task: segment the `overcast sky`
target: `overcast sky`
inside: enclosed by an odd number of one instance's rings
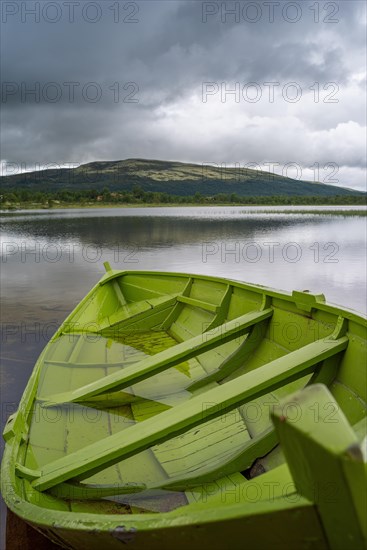
[[[50,163],[69,165],[97,160],[113,160],[136,157],[209,163],[270,166],[278,173],[360,189],[365,189],[366,115],[366,3],[362,1],[324,2],[251,2],[151,1],[127,2],[111,0],[100,2],[32,2],[2,2],[2,163],[15,163],[26,169]],[[14,165],[10,164],[3,174],[15,171]]]

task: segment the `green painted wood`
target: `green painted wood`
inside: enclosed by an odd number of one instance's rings
[[[186,296],[177,296],[177,301],[186,304],[190,305],[194,307],[198,307],[205,310],[215,313],[219,310],[220,306],[215,304],[210,303],[197,299]]]
[[[176,304],[162,324],[161,329],[165,330],[169,329],[171,326],[176,320],[180,314],[183,308],[182,304],[176,301]],[[181,294],[183,296],[189,296],[193,282],[193,281],[192,277],[190,277],[187,282]]]
[[[161,444],[153,446],[152,450],[169,477],[169,481],[174,478],[178,480],[185,478],[191,478],[204,472],[210,468],[214,468],[227,461],[229,455],[233,455],[247,443],[250,439],[245,422],[239,413],[235,410],[230,413],[203,423]]]
[[[219,479],[237,472],[241,472],[249,468],[258,456],[263,456],[270,452],[278,443],[278,439],[274,429],[272,427],[267,429],[260,435],[245,442],[240,450],[233,451],[226,456],[212,457],[212,461],[208,461],[207,465],[194,473],[179,477],[175,477],[161,487],[161,488],[173,490],[186,490],[190,487],[196,487],[201,484],[206,483],[212,483]]]
[[[194,382],[186,388],[187,390],[193,392],[213,382],[219,382],[231,374],[242,365],[244,365],[248,357],[258,346],[265,335],[266,329],[268,325],[269,319],[258,323],[253,327],[249,327],[249,333],[245,341],[231,354],[226,358],[214,372]]]
[[[221,386],[208,391],[201,395],[194,397],[186,403],[178,405],[171,410],[161,413],[158,418],[154,417],[125,430],[122,434],[115,434],[49,464],[42,468],[42,473],[33,483],[34,488],[42,491],[73,478],[81,480],[125,458],[133,456],[141,451],[178,435],[210,419],[215,418],[268,392],[312,372],[316,364],[346,349],[348,342],[347,336],[337,340],[323,339],[308,345]]]
[[[297,307],[302,310],[309,312],[319,304],[325,303],[325,296],[322,294],[312,294],[307,291],[292,291],[292,297],[294,300]]]
[[[146,490],[146,485],[134,483],[106,485],[100,484],[64,483],[51,489],[49,493],[60,498],[70,500],[94,500],[102,498],[124,494],[133,494]]]
[[[106,271],[106,273],[101,279],[98,283],[99,286],[103,286],[108,283],[109,283],[115,279],[120,278],[123,274],[124,273],[118,270],[111,269]]]
[[[308,385],[311,385],[319,383],[328,386],[332,383],[336,376],[338,371],[341,359],[340,356],[336,355],[325,360],[323,364],[319,368],[315,370]]]
[[[272,310],[268,309],[260,312],[252,312],[244,315],[217,328],[210,333],[201,334],[177,345],[154,356],[149,357],[137,364],[123,369],[119,372],[112,374],[86,386],[73,391],[51,396],[45,401],[44,406],[53,406],[58,404],[86,399],[112,389],[122,389],[146,379],[184,361],[210,350],[218,345],[232,340],[242,334],[251,326],[268,318],[272,315]]]
[[[108,329],[109,331],[115,327],[121,330],[130,325],[139,321],[139,322],[153,314],[173,307],[176,302],[176,296],[172,297],[163,297],[150,299],[130,305],[128,304],[123,307],[113,314],[109,316],[107,320],[103,323],[101,323],[99,330]],[[134,312],[134,305],[137,305]]]
[[[15,469],[16,473],[18,476],[27,480],[33,480],[40,476],[41,472],[42,471],[35,470],[27,467],[20,463],[16,463],[15,465]]]
[[[351,335],[351,341],[352,345],[348,349],[344,357],[338,374],[337,379],[341,384],[348,388],[358,396],[366,403],[367,401],[367,371],[366,367],[367,347],[367,338]]]
[[[231,285],[227,285],[226,291],[225,292],[220,303],[220,305],[213,320],[206,329],[209,331],[223,323],[227,320],[229,308],[232,297],[232,293],[233,289]]]
[[[117,280],[113,280],[112,283],[112,285],[116,294],[118,301],[122,306],[126,305],[126,300],[119,285]]]
[[[7,442],[11,440],[14,436],[17,430],[16,431],[16,426],[17,424],[21,424],[20,419],[21,421],[21,414],[20,416],[19,411],[15,413],[14,413],[8,417],[6,424],[3,431],[3,438],[5,442]]]
[[[47,367],[62,367],[74,369],[80,368],[85,369],[103,368],[104,366],[108,367],[112,367],[121,368],[121,362],[109,363],[106,362],[105,364],[101,365],[101,362],[75,362],[59,361],[45,360],[43,364]]]
[[[295,484],[300,494],[316,504],[331,550],[343,550],[350,548],[361,550],[366,548],[367,526],[366,484],[367,478],[362,452],[355,434],[330,392],[323,384],[317,384],[287,397],[280,405],[274,408],[272,418]],[[299,414],[291,420],[287,418],[287,410],[297,407]],[[335,411],[330,418],[330,407]]]
[[[200,487],[189,505],[169,513],[143,514],[138,507],[132,506],[132,515],[122,516],[116,505],[105,500],[96,503],[93,509],[91,500],[68,503],[34,489],[28,481],[16,474],[15,463],[27,465],[32,471],[38,469],[38,462],[44,464],[61,456],[56,451],[38,461],[36,445],[32,450],[31,416],[45,354],[42,355],[36,365],[21,401],[18,412],[9,423],[6,430],[7,437],[1,475],[2,489],[7,505],[21,517],[63,540],[65,544],[77,548],[119,548],[122,542],[110,536],[115,527],[121,534],[122,521],[128,536],[136,532],[135,548],[162,548],[170,542],[177,547],[211,544],[219,548],[231,541],[239,547],[245,541],[252,547],[261,550],[274,544],[275,539],[282,548],[331,548],[325,539],[325,531],[316,506],[309,500],[295,493],[295,501],[291,498],[267,498],[268,485],[264,489],[264,500],[253,502],[239,501],[235,492],[231,501],[228,497],[223,502],[223,492],[227,487],[222,485],[220,480]],[[273,326],[277,321],[280,332],[290,323],[300,320],[301,338],[294,346],[305,345],[330,333],[338,315],[343,315],[348,321],[349,344],[345,353],[337,354],[336,363],[341,359],[336,378],[331,385],[332,391],[351,424],[359,423],[366,414],[366,320],[357,313],[318,301],[307,304],[309,311],[297,306],[289,293],[213,277],[191,275],[202,281],[193,297],[216,303],[210,294],[200,294],[200,289],[208,282],[217,281],[224,285],[229,283],[233,289],[229,311],[224,319],[232,319],[248,311],[259,309],[261,297],[265,291],[272,299],[272,307],[285,313],[271,320]],[[190,275],[147,272],[126,272],[114,271],[112,277],[118,280],[129,302],[181,292]],[[69,326],[79,326],[98,321],[117,311],[118,305],[111,281],[111,274],[105,274],[105,285],[98,283],[81,302],[59,329],[46,349],[47,355]],[[151,449],[115,465],[127,476],[120,479],[142,482],[140,477],[148,464],[138,459]],[[257,368],[275,358],[274,347],[288,346],[287,342],[275,342],[270,334],[269,345],[255,351],[255,360],[249,359],[243,369]],[[278,466],[285,458],[279,453],[272,453],[255,462],[270,468],[276,487],[283,486]],[[227,476],[229,491],[239,488],[238,478],[242,478],[242,485],[248,482],[239,474]],[[326,360],[318,374],[325,376],[326,382],[333,378],[330,362]],[[356,503],[361,498],[360,483],[352,484]],[[210,500],[214,484],[221,485],[215,502]],[[43,395],[49,395],[59,388],[56,375],[51,390]],[[166,311],[156,315],[157,328],[163,321]],[[264,474],[248,483],[260,483],[269,474]],[[147,330],[143,319],[135,330]],[[100,406],[108,406],[108,399],[113,393],[100,396],[107,401]],[[199,504],[196,499],[199,493],[205,497]],[[287,387],[280,386],[279,390],[287,393]],[[137,285],[125,285],[125,279]],[[176,308],[189,309],[181,303]],[[324,327],[326,334],[319,331],[319,327]],[[226,353],[226,346],[218,346]],[[239,376],[239,369],[231,376]],[[125,393],[124,398],[135,398]],[[362,437],[363,425],[358,434]],[[149,328],[155,323],[151,318]],[[318,331],[311,335],[313,327]],[[128,461],[132,464],[126,469]],[[305,302],[301,299],[298,306]]]
[[[78,357],[85,342],[85,338],[86,338],[84,334],[79,334],[68,359],[70,363],[76,362]]]

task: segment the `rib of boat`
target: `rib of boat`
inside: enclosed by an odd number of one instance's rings
[[[16,413],[9,418],[4,433],[6,443],[2,466],[2,492],[9,510],[66,549],[121,549],[126,544],[133,549],[209,548],[290,549],[361,549],[366,547],[366,319],[355,312],[325,303],[325,297],[304,291],[281,292],[260,286],[214,277],[179,273],[113,270],[106,262],[106,273],[59,328],[38,359]]]

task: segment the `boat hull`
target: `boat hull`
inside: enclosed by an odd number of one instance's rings
[[[260,476],[251,478],[238,486],[222,485],[213,489],[210,482],[200,486],[202,493],[193,491],[190,505],[159,513],[140,512],[127,514],[105,513],[105,508],[96,506],[92,513],[72,511],[52,494],[52,487],[60,482],[52,471],[43,477],[26,467],[27,414],[31,409],[38,389],[40,373],[51,344],[58,341],[63,329],[78,318],[79,311],[86,312],[99,285],[114,284],[125,273],[108,271],[105,277],[86,297],[66,321],[45,349],[36,365],[22,398],[18,412],[9,422],[5,430],[6,445],[2,465],[2,493],[9,509],[55,543],[67,548],[80,549],[121,548],[121,544],[128,544],[133,548],[198,548],[204,544],[216,548],[243,548],[244,541],[253,549],[269,547],[282,548],[339,548],[325,526],[325,516],[319,505],[330,498],[328,491],[317,478],[315,482],[323,494],[313,499],[298,481],[303,473],[292,470],[292,456],[277,463],[278,456],[269,470],[265,470],[262,463],[258,464]],[[359,395],[348,409],[351,394],[363,393],[366,366],[360,364],[366,349],[366,320],[354,312],[326,304],[321,296],[314,296],[302,292],[284,293],[262,287],[211,277],[182,274],[161,274],[149,272],[130,272],[126,290],[135,293],[133,278],[163,276],[173,281],[170,296],[190,287],[184,278],[196,278],[203,287],[212,282],[214,290],[202,299],[198,294],[180,294],[180,308],[198,308],[203,320],[209,319],[215,329],[215,318],[220,319],[221,311],[218,304],[210,302],[211,295],[216,296],[220,285],[232,285],[231,297],[243,291],[259,309],[255,316],[262,323],[270,323],[266,312],[273,307],[278,311],[273,330],[277,330],[277,319],[284,319],[291,327],[298,315],[302,330],[315,321],[324,338],[328,334],[327,346],[335,346],[335,342],[340,343],[335,352],[338,359],[323,355],[323,364],[332,365],[334,374],[319,381],[330,386],[332,394],[326,393],[325,403],[344,409],[337,421],[345,424],[345,441],[353,442],[354,433],[348,425],[360,424],[365,415],[365,403]],[[167,304],[157,294],[157,284],[149,295],[146,290],[144,296],[160,323]],[[360,533],[359,519],[348,536],[351,542],[349,548],[364,548],[366,534]],[[307,393],[295,398],[305,415],[319,399],[316,394]],[[228,390],[231,399],[237,399],[228,411],[238,403],[244,402],[244,397],[235,396],[236,384],[230,377],[221,387]],[[184,404],[178,406],[184,422],[195,424]],[[301,363],[296,350],[287,365],[295,371]],[[310,369],[317,361],[311,357],[303,362],[307,373],[313,373]],[[316,446],[327,440],[329,431],[318,435]],[[252,306],[240,314],[251,323]],[[117,319],[121,322],[121,309],[109,316],[109,321]],[[282,363],[283,359],[271,357],[274,370]],[[203,339],[210,352],[210,337],[214,346],[216,335]],[[331,443],[324,451],[335,459]],[[346,339],[349,339],[349,358],[345,359]],[[184,342],[177,347],[188,358]],[[358,452],[358,471],[356,475],[360,477],[361,456]],[[364,515],[360,511],[366,503],[356,505],[357,514]],[[347,379],[350,389],[348,394],[342,387]],[[106,330],[103,317],[97,330]],[[301,445],[309,428],[303,432],[300,428]],[[305,338],[303,350],[313,345]],[[218,379],[217,371],[212,371],[210,380]],[[335,382],[337,369],[344,378]],[[97,380],[96,384],[103,384],[97,391],[102,392],[105,381]],[[220,304],[225,304],[227,293],[223,292]],[[134,317],[136,326],[140,326],[141,317]],[[315,421],[319,422],[323,413],[318,411]],[[232,338],[231,327],[224,338]],[[171,362],[173,353],[168,349],[167,356]],[[70,394],[70,398],[80,399],[80,395]],[[280,439],[282,434],[282,425],[277,431]],[[322,422],[328,429],[326,416]],[[177,322],[175,330],[182,330]],[[245,380],[251,380],[251,372]]]
[[[251,481],[253,494],[252,501],[246,507],[241,503],[224,508],[204,509],[188,515],[183,514],[167,518],[158,518],[154,515],[145,514],[140,516],[98,517],[92,514],[76,514],[43,509],[22,499],[14,490],[14,486],[4,481],[12,476],[5,465],[12,462],[9,447],[5,452],[3,460],[3,495],[9,508],[18,516],[51,541],[63,547],[75,550],[118,550],[125,544],[137,550],[151,549],[156,550],[186,549],[190,547],[194,549],[207,545],[214,549],[220,550],[224,548],[238,549],[243,548],[244,540],[255,550],[262,550],[269,547],[281,549],[289,548],[303,550],[314,548],[320,550],[330,548],[324,534],[320,519],[314,506],[307,499],[291,492],[281,500],[272,498],[265,502],[258,500],[256,495],[264,489],[255,480]],[[271,485],[265,489],[271,497]]]

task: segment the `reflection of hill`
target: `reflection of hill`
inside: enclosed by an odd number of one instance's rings
[[[29,216],[12,220],[9,217],[3,225],[4,233],[11,233],[33,239],[45,239],[51,242],[59,241],[65,243],[70,241],[88,245],[104,246],[132,244],[141,248],[168,247],[172,245],[193,244],[213,240],[255,239],[259,234],[268,236],[271,241],[276,234],[285,230],[292,235],[292,228],[296,231],[302,228],[319,227],[322,236],[322,226],[332,221],[329,217],[298,215],[251,215],[241,218],[187,218],[163,217],[152,215],[130,216],[73,217],[69,215],[64,217],[48,216],[41,216],[35,219]]]
[[[4,176],[0,179],[4,192],[20,188],[24,189],[56,191],[70,189],[74,190],[84,189],[100,191],[107,186],[111,191],[131,191],[134,185],[140,186],[144,191],[163,192],[175,195],[192,196],[197,192],[209,196],[224,193],[228,194],[235,193],[241,196],[310,195],[317,196],[350,195],[360,195],[360,192],[339,187],[289,178],[264,171],[251,169],[243,167],[229,168],[210,165],[203,165],[154,160],[136,159],[129,159],[120,161],[93,162],[76,168],[38,171]]]

